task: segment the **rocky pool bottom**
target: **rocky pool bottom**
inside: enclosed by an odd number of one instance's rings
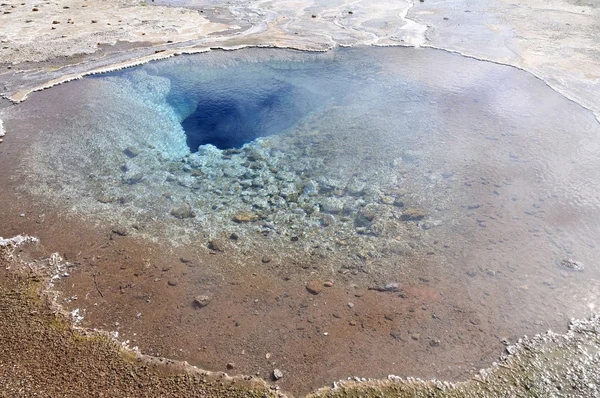
[[[1,192],[0,232],[4,237],[24,233],[40,237],[47,253],[58,252],[69,276],[56,281],[60,302],[86,326],[107,330],[149,354],[183,360],[207,369],[239,372],[269,378],[276,366],[284,375],[277,385],[298,395],[349,375],[379,378],[391,374],[460,379],[495,361],[505,342],[551,329],[563,332],[568,319],[585,317],[597,309],[597,276],[598,199],[598,124],[589,112],[568,101],[525,72],[433,50],[413,49],[350,49],[321,54],[256,49],[177,58],[106,76],[69,83],[32,96],[26,103],[0,110],[8,133],[0,149]],[[224,151],[205,144],[192,153],[182,122],[199,109],[208,87],[238,102],[256,87],[266,87],[259,103],[283,86],[302,100],[292,109],[296,124],[267,135]],[[563,264],[582,264],[582,271]]]

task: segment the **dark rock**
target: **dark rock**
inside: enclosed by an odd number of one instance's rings
[[[217,239],[214,239],[208,242],[208,248],[211,250],[218,252],[224,252],[225,250],[225,248],[224,243]]]
[[[177,285],[179,282],[177,278],[173,278],[168,280],[168,285],[171,286],[177,286]]]
[[[560,265],[571,270],[579,271],[583,271],[584,269],[584,265],[580,262],[570,259],[563,259],[560,263]]]
[[[265,254],[262,258],[262,263],[269,263],[273,260],[272,259],[270,256],[266,255]]]
[[[362,228],[364,232],[365,231],[371,226],[372,221],[375,217],[374,213],[364,210],[366,209],[361,209],[356,216],[354,220],[354,225],[357,229]]]
[[[128,231],[124,228],[114,228],[113,230],[112,228],[112,233],[113,233],[120,236],[126,236],[128,235]]]
[[[390,332],[390,336],[396,340],[399,341],[404,341],[404,339],[402,337],[402,331],[401,331],[397,329],[392,329]]]
[[[234,234],[233,232],[230,236],[230,239],[236,241],[239,239],[239,235],[238,234],[234,232]]]
[[[123,152],[126,156],[130,158],[134,158],[138,156],[141,152],[139,149],[132,146],[128,146]]]

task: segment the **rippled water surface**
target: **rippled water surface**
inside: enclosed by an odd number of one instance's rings
[[[430,49],[354,48],[316,54],[256,49],[182,56],[115,73],[67,84],[72,98],[46,102],[41,114],[60,111],[61,118],[41,135],[25,160],[26,190],[89,220],[107,220],[129,229],[133,235],[174,245],[193,244],[207,251],[230,253],[242,266],[249,256],[265,253],[287,265],[283,273],[312,279],[331,280],[385,294],[387,289],[402,300],[402,289],[417,285],[420,292],[405,314],[415,321],[404,331],[402,324],[387,326],[392,339],[411,343],[430,335],[434,343],[468,347],[459,330],[473,328],[499,339],[520,331],[539,332],[572,316],[585,316],[598,305],[598,243],[600,236],[600,128],[592,114],[558,94],[530,74],[515,69]],[[584,265],[583,272],[568,266],[574,262]],[[412,314],[423,306],[427,316]]]

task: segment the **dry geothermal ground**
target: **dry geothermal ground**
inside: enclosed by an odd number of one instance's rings
[[[0,157],[0,235],[1,289],[0,392],[2,396],[212,396],[305,394],[349,376],[361,376],[316,394],[320,396],[432,396],[595,396],[598,382],[598,319],[568,323],[570,315],[585,318],[597,311],[596,264],[586,262],[584,272],[572,271],[577,264],[527,276],[515,265],[472,264],[491,244],[517,248],[521,236],[482,236],[486,244],[462,257],[468,266],[457,277],[449,271],[428,274],[445,248],[452,252],[461,238],[437,242],[434,220],[418,224],[419,209],[398,209],[398,216],[411,221],[402,232],[413,240],[409,257],[414,267],[398,278],[377,271],[376,255],[358,253],[368,266],[331,273],[325,257],[303,258],[244,243],[244,234],[209,237],[190,233],[183,245],[142,232],[135,226],[82,215],[65,193],[45,200],[26,187],[25,152],[36,145],[39,135],[61,122],[62,114],[52,114],[47,102],[57,99],[57,109],[78,110],[77,96],[70,96],[68,81],[178,55],[248,47],[276,47],[316,51],[348,46],[398,46],[434,48],[489,63],[513,66],[537,78],[549,87],[547,98],[570,102],[568,114],[600,116],[600,9],[591,1],[529,1],[515,5],[507,1],[341,2],[231,1],[225,5],[209,1],[44,1],[40,2],[4,0],[0,6]],[[495,216],[478,214],[489,204],[469,203],[479,226],[494,225]],[[501,296],[505,282],[515,287],[505,305],[491,305],[488,297]],[[593,222],[589,237],[582,237],[582,251],[591,259],[595,251]],[[530,232],[563,245],[561,231],[541,231],[532,226]],[[467,382],[452,383],[385,377],[387,373]],[[572,213],[555,216],[567,225],[580,222]],[[338,238],[333,245],[340,254],[349,243]],[[596,176],[582,185],[582,192],[595,187]],[[597,203],[597,199],[576,196],[578,203]],[[522,251],[523,258],[535,262],[532,249]],[[588,121],[584,130],[597,133],[597,124]],[[563,250],[577,253],[578,242]],[[393,194],[381,197],[393,207]],[[36,239],[12,239],[22,234]],[[212,300],[204,307],[203,294]],[[544,333],[549,328],[564,334]]]

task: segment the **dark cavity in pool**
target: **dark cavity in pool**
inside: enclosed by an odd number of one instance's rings
[[[211,82],[210,86],[199,87],[193,90],[194,99],[197,104],[194,111],[181,123],[186,135],[187,144],[191,152],[197,152],[199,145],[211,144],[221,149],[239,148],[257,138],[281,133],[295,125],[303,117],[313,109],[316,103],[310,93],[296,86],[272,79],[251,83],[228,79]]]

